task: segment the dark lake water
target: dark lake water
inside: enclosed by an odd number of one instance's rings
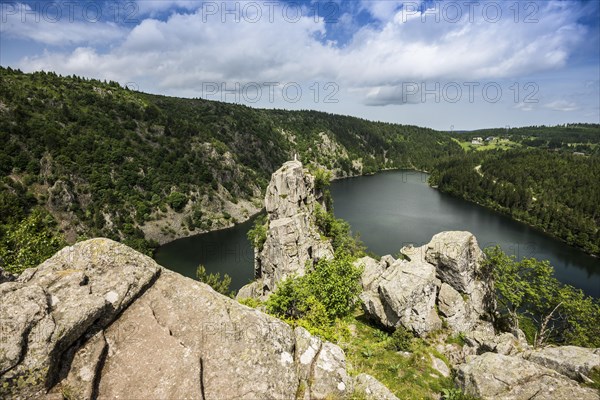
[[[441,231],[456,230],[466,230],[475,234],[481,248],[500,245],[505,252],[519,258],[528,257],[549,260],[555,268],[557,277],[560,281],[582,289],[591,296],[600,297],[600,260],[526,225],[512,220],[508,217],[472,203],[442,193],[428,186],[426,174],[413,171],[390,171],[371,176],[340,180],[332,183],[331,189],[334,200],[335,215],[346,220],[351,224],[353,231],[358,232],[370,251],[380,255],[395,254],[405,245],[411,243],[418,246],[429,242],[432,236]],[[246,238],[246,233],[252,225],[252,220],[233,228],[178,240],[160,247],[154,256],[158,263],[184,275],[194,277],[196,268],[201,263],[205,265],[208,272],[228,273],[232,278],[232,289],[236,290],[253,279],[253,253]]]

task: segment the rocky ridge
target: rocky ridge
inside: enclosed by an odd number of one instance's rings
[[[94,239],[65,248],[37,268],[28,270],[15,281],[0,282],[0,398],[89,398],[312,399],[337,398],[397,399],[388,389],[371,375],[349,376],[343,349],[309,334],[304,328],[293,329],[283,322],[219,294],[207,286],[159,267],[153,260],[125,246],[106,239]],[[403,260],[384,255],[380,261],[367,257],[357,261],[364,266],[362,299],[366,313],[389,330],[404,327],[423,337],[445,326],[452,332],[464,334],[465,345],[439,343],[438,350],[446,355],[456,373],[455,383],[464,393],[484,399],[600,399],[597,391],[581,385],[600,364],[600,349],[587,349],[571,346],[530,349],[521,333],[496,333],[488,319],[494,310],[493,283],[481,269],[483,256],[474,236],[467,232],[442,232],[424,246],[403,248]],[[244,290],[259,297],[268,294],[282,278],[305,273],[306,264],[321,257],[332,257],[330,243],[321,240],[310,216],[318,199],[311,178],[296,161],[286,164],[273,175],[265,201],[270,224],[264,248],[257,252],[259,281]],[[432,357],[433,366],[444,376],[451,374],[443,360]]]
[[[304,170],[301,162],[295,160],[287,162],[277,171],[272,176],[265,195],[265,206],[268,217],[268,225],[266,241],[261,249],[255,249],[255,275],[256,281],[246,286],[239,291],[238,298],[264,298],[274,291],[278,283],[288,277],[305,275],[306,265],[314,263],[320,259],[333,257],[333,249],[328,239],[322,239],[314,222],[313,211],[318,203],[320,194],[315,189],[314,177]]]

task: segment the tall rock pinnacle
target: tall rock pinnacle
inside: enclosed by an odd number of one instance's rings
[[[241,289],[237,297],[266,297],[276,288],[277,284],[286,278],[293,276],[301,276],[305,274],[307,264],[311,264],[322,258],[333,258],[333,250],[329,241],[322,239],[315,224],[313,214],[317,201],[317,194],[315,190],[314,177],[304,170],[301,162],[295,160],[286,162],[282,167],[273,174],[265,195],[265,205],[268,216],[268,224],[267,237],[263,247],[255,250],[255,276],[257,281]]]

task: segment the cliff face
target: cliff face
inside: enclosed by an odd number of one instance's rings
[[[207,286],[164,269],[149,258],[121,244],[105,239],[93,239],[64,249],[35,269],[28,270],[15,281],[0,283],[0,398],[60,399],[66,396],[75,398],[303,399],[345,398],[351,395],[362,395],[369,399],[397,399],[382,384],[369,375],[349,376],[343,351],[337,346],[320,340],[301,328],[293,329],[283,322],[217,293]],[[600,367],[600,350],[566,347],[530,350],[510,334],[488,337],[475,337],[479,330],[467,334],[466,358],[455,364],[457,385],[466,393],[486,399],[522,399],[534,397],[544,399],[600,399],[597,392],[577,384],[586,381],[591,369]],[[387,268],[393,268],[392,259],[384,257]],[[365,275],[362,282],[369,285],[369,277]]]
[[[307,263],[311,264],[322,258],[331,258],[334,254],[329,240],[322,239],[314,223],[313,211],[317,202],[314,181],[314,177],[307,173],[299,161],[288,161],[272,175],[265,197],[265,205],[268,216],[268,224],[267,237],[262,249],[255,252],[255,273],[256,281],[240,290],[238,297],[259,297],[263,298],[275,290],[278,283],[288,277],[305,275]]]
[[[5,340],[0,341],[0,388],[2,395],[29,398],[66,395],[77,398],[178,398],[223,399],[318,399],[348,396],[352,393],[362,393],[369,398],[397,399],[384,386],[372,377],[362,374],[354,379],[347,374],[344,352],[337,346],[314,337],[302,328],[293,329],[283,322],[214,292],[210,287],[163,269],[152,260],[121,244],[105,239],[93,239],[64,249],[35,269],[26,270],[16,282],[3,283],[0,287],[0,321],[10,321],[2,326]],[[304,171],[300,162],[287,163],[273,175],[264,201],[270,220],[265,246],[256,256],[261,296],[271,292],[281,280],[289,276],[304,274],[306,264],[333,255],[330,243],[321,239],[313,221],[313,211],[316,204],[314,178]]]

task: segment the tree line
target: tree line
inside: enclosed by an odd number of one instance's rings
[[[558,152],[547,149],[524,148],[507,151],[498,150],[482,152],[471,152],[455,157],[451,157],[440,163],[430,177],[430,184],[437,187],[442,191],[478,203],[509,215],[516,219],[532,225],[592,254],[600,255],[600,163],[600,157],[574,155],[569,152]]]

